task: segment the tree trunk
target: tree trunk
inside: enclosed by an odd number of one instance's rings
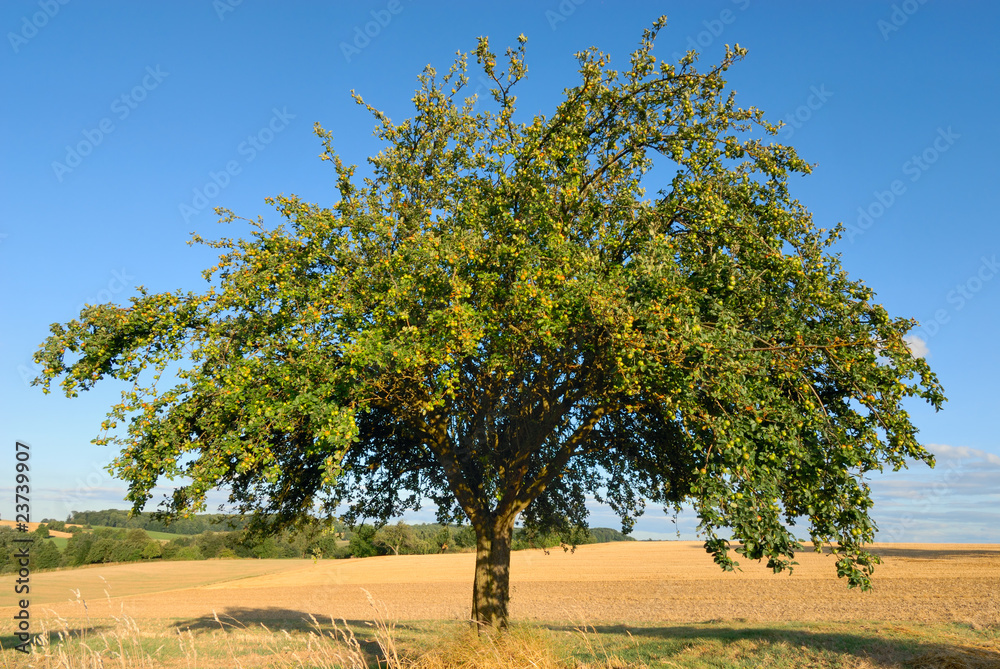
[[[499,521],[490,519],[484,522],[474,524],[477,536],[476,565],[474,583],[472,621],[479,631],[506,629],[508,621],[508,605],[510,596],[509,579],[510,555],[514,522],[510,521]]]

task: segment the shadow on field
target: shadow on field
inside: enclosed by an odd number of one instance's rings
[[[190,630],[194,632],[217,631],[221,629],[232,630],[258,627],[264,625],[273,630],[283,629],[292,632],[300,632],[315,631],[316,627],[310,618],[310,614],[304,611],[279,607],[251,608],[230,607],[213,615],[206,615],[173,623],[172,627],[182,631]],[[324,619],[316,616],[316,620],[321,624],[324,630],[329,626],[329,616]]]
[[[41,641],[40,637],[47,637],[47,641],[53,645],[59,642],[61,633],[66,640],[72,639],[77,640],[100,635],[102,631],[109,630],[110,626],[102,625],[100,626],[95,626],[72,628],[64,628],[52,630],[48,630],[44,635],[33,629],[31,633],[36,640]],[[2,634],[0,637],[0,644],[3,650],[12,650],[21,642],[15,634]]]
[[[278,607],[255,608],[230,607],[214,616],[210,614],[172,623],[171,627],[183,631],[216,631],[223,627],[228,630],[251,628],[264,625],[270,629],[303,632],[318,630],[309,613],[305,611]],[[336,626],[342,628],[345,624],[355,631],[371,629],[369,620],[345,620],[335,617]],[[312,614],[323,633],[332,630],[330,616]],[[404,623],[394,623],[396,630],[405,630],[414,629]]]
[[[230,607],[214,615],[207,615],[175,622],[170,626],[179,631],[190,631],[196,633],[207,633],[224,629],[228,631],[258,628],[265,626],[274,633],[281,630],[300,633],[317,632],[329,637],[331,633],[339,640],[345,627],[355,634],[357,642],[369,663],[384,663],[386,659],[379,644],[374,640],[368,638],[373,630],[370,621],[335,619],[332,624],[329,616],[320,616],[313,614],[313,619],[306,611],[277,607],[255,608]],[[415,629],[403,623],[394,623],[394,630],[408,630]],[[335,633],[334,624],[339,631]]]
[[[757,627],[727,627],[722,623],[718,626],[707,627],[698,625],[637,627],[626,625],[588,625],[584,627],[567,625],[541,625],[546,629],[558,632],[583,632],[589,635],[603,635],[630,636],[641,641],[641,645],[664,659],[704,644],[708,647],[729,646],[742,642],[765,643],[777,646],[783,644],[806,651],[834,653],[866,660],[873,665],[898,667],[901,661],[914,668],[958,668],[977,669],[1000,668],[1000,651],[965,646],[960,643],[930,642],[919,639],[887,638],[874,628],[866,634]]]

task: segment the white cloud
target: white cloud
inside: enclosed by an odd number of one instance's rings
[[[925,358],[929,353],[929,349],[925,340],[913,334],[904,336],[904,340],[910,349],[912,356],[916,358]]]
[[[1000,455],[981,450],[968,447],[956,446],[952,446],[944,444],[926,444],[925,448],[941,459],[972,459],[979,460],[992,465],[1000,465]]]
[[[1000,489],[996,486],[1000,469],[1000,455],[979,449],[943,444],[925,444],[926,448],[935,455],[938,461],[934,469],[922,467],[873,475],[870,481],[875,502],[873,513],[879,527],[878,541],[903,542],[907,541],[994,542],[1000,540]]]

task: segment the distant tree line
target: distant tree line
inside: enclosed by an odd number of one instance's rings
[[[423,554],[447,552],[465,552],[475,548],[476,538],[474,530],[469,526],[446,526],[438,524],[427,524],[409,525],[400,520],[396,525],[386,525],[378,529],[368,524],[360,525],[352,531],[345,533],[349,541],[348,548],[351,556],[358,557],[397,554]],[[566,546],[617,541],[633,541],[634,539],[610,528],[591,528],[585,531],[578,531],[565,538],[556,533],[535,534],[521,528],[515,528],[512,550],[535,548],[549,549],[562,545]]]
[[[45,539],[46,534],[40,532],[20,533],[8,526],[0,526],[0,573],[15,572],[20,568],[17,552],[26,545],[13,540],[28,538],[34,539],[29,546],[29,568],[33,570],[54,568],[60,566],[62,556],[58,547],[50,540]]]
[[[243,517],[223,514],[201,514],[188,518],[180,518],[168,523],[151,513],[145,512],[130,518],[128,510],[114,509],[96,511],[73,511],[66,520],[66,524],[70,524],[132,529],[138,529],[176,534],[194,535],[209,531],[226,531],[242,529],[247,525]],[[55,529],[49,521],[50,528]]]
[[[208,529],[167,540],[153,539],[147,531],[164,532],[162,523],[150,517],[127,518],[127,511],[110,510],[89,512],[74,512],[67,521],[46,520],[32,533],[22,534],[9,527],[0,527],[0,573],[17,571],[15,538],[32,538],[30,566],[33,570],[94,564],[162,560],[191,560],[237,558],[279,559],[288,558],[338,559],[390,555],[468,552],[475,548],[475,534],[471,527],[434,524],[411,525],[402,521],[378,528],[366,523],[351,529],[336,521],[330,528],[318,524],[265,537],[249,534],[245,528],[220,531]],[[539,536],[517,529],[512,549],[551,548],[561,545],[595,543],[633,539],[609,528],[593,528],[569,538],[554,534]],[[215,513],[171,523],[172,533],[179,534],[178,527],[191,529],[228,527],[229,518]],[[50,530],[71,532],[64,549],[60,549],[50,536]]]

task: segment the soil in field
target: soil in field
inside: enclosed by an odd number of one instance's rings
[[[522,620],[561,620],[581,624],[722,621],[891,621],[960,622],[978,626],[996,626],[1000,620],[1000,545],[897,544],[874,547],[885,559],[876,571],[874,592],[849,591],[843,579],[837,579],[833,556],[808,552],[800,554],[793,574],[773,574],[761,564],[744,560],[741,572],[723,573],[697,542],[630,542],[581,546],[574,552],[519,551],[512,555],[512,618]],[[372,619],[374,612],[366,592],[384,607],[382,613],[388,620],[463,620],[470,615],[474,555],[455,555],[396,556],[343,560],[224,560],[135,564],[39,573],[32,576],[32,604],[37,612],[76,618],[81,614],[80,600],[87,600],[89,616],[124,614],[136,620],[172,621],[182,627],[219,628],[215,616],[235,618],[245,624],[301,621],[309,617],[355,620]],[[0,588],[12,588],[9,576],[0,581]]]

